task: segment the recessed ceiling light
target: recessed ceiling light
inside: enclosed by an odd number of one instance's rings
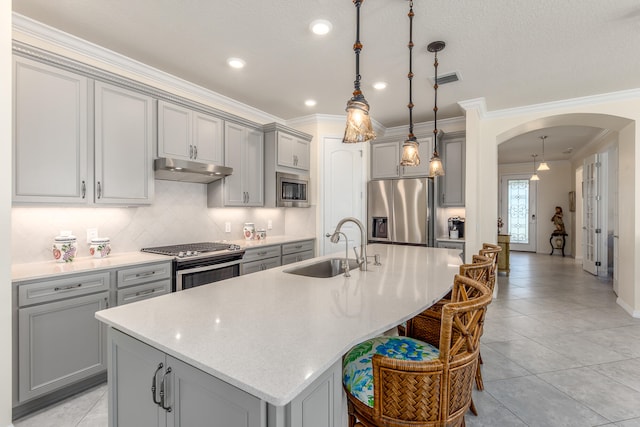
[[[387,83],[385,82],[379,81],[381,82],[375,82],[373,85],[374,89],[379,90],[385,89],[387,87]]]
[[[311,22],[309,27],[311,31],[315,34],[320,35],[325,35],[331,31],[332,29],[332,25],[329,21],[321,19],[319,19]]]
[[[316,105],[317,103],[316,101],[312,99],[309,99],[305,101],[305,105],[309,107],[312,107]]]
[[[228,65],[232,67],[233,68],[239,69],[244,67],[246,64],[247,63],[243,60],[239,58],[229,58],[227,61]]]

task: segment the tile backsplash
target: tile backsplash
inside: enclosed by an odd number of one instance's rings
[[[242,229],[244,222],[254,222],[257,228],[267,229],[268,221],[272,221],[272,229],[267,231],[267,235],[306,235],[315,235],[315,209],[207,208],[206,185],[189,183],[155,180],[155,199],[152,205],[137,207],[63,207],[41,206],[17,206],[12,208],[12,264],[52,260],[51,249],[53,238],[63,230],[71,230],[78,239],[78,256],[87,256],[86,232],[88,228],[97,228],[100,237],[110,237],[113,253],[137,251],[144,247],[192,242],[243,239]],[[225,222],[231,223],[231,233],[225,233]]]

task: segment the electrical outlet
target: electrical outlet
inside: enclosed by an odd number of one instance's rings
[[[92,239],[98,237],[98,229],[96,228],[87,228],[86,231],[87,243],[90,244]]]
[[[230,233],[231,231],[231,223],[229,222],[225,222],[225,231],[226,233]]]
[[[267,225],[267,229],[270,230],[273,228],[272,220],[268,220]]]

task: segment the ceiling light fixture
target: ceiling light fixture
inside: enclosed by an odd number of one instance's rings
[[[437,150],[438,135],[437,120],[437,110],[438,112],[437,101],[438,81],[437,72],[439,63],[438,62],[437,54],[445,48],[445,42],[441,41],[434,41],[427,46],[428,51],[434,53],[435,58],[434,63],[434,68],[435,72],[433,89],[434,87],[434,128],[433,132],[434,142],[434,151],[430,160],[428,177],[432,178],[445,175],[445,171]]]
[[[316,101],[312,99],[309,99],[305,101],[305,105],[309,107],[312,107],[316,105],[317,103]]]
[[[362,46],[360,39],[360,6],[364,0],[352,0],[357,10],[356,35],[356,40],[353,46],[356,59],[356,78],[354,82],[354,88],[353,97],[349,99],[346,108],[347,116],[345,133],[343,139],[343,143],[350,143],[365,142],[375,138],[375,133],[372,127],[371,119],[369,115],[369,105],[360,89],[359,56]]]
[[[228,65],[232,67],[233,68],[239,69],[243,68],[246,64],[246,62],[240,58],[229,58],[227,61]]]
[[[533,160],[533,174],[530,178],[530,181],[536,181],[540,180],[536,172],[535,161],[536,156],[537,158],[537,154],[532,154]]]
[[[387,83],[382,81],[378,81],[380,82],[376,82],[372,85],[374,89],[378,90],[382,90],[386,88],[387,87]]]
[[[320,35],[325,35],[329,33],[332,29],[332,25],[329,21],[322,19],[318,19],[311,22],[309,26],[310,30],[315,34]]]
[[[412,112],[414,105],[412,101],[412,80],[413,76],[412,67],[412,50],[414,45],[412,40],[413,26],[413,19],[414,15],[413,8],[413,1],[409,1],[409,11],[408,15],[409,19],[409,25],[410,39],[408,44],[409,52],[409,70],[408,74],[409,86],[409,101],[408,105],[409,111],[409,132],[407,138],[404,142],[402,148],[402,156],[400,164],[402,166],[417,166],[420,164],[419,149],[419,144],[413,132],[413,121]]]
[[[548,165],[545,161],[544,150],[544,143],[547,136],[542,136],[538,137],[542,140],[542,161],[539,165],[537,169],[539,171],[546,171],[550,170],[549,166]]]

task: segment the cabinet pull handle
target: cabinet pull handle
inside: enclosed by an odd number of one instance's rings
[[[247,197],[246,202],[247,203],[249,203],[250,199],[250,195],[249,192],[246,192]]]
[[[189,147],[189,158],[192,159],[193,159],[193,145],[190,144]]]
[[[163,366],[163,363],[159,363],[159,364],[152,378],[152,384],[151,388],[152,398],[153,402],[157,405],[161,405],[161,400],[156,400],[156,391],[157,377],[158,373],[162,370]]]
[[[104,300],[105,304],[105,308],[107,308],[108,310],[109,306],[109,301],[107,297],[105,297]]]
[[[150,289],[149,289],[142,291],[140,291],[136,292],[135,296],[139,296],[146,295],[154,293],[156,289],[154,288]]]
[[[102,195],[102,188],[101,183],[99,180],[97,183],[97,198],[100,199]]]
[[[86,195],[86,184],[84,180],[81,183],[81,193],[82,199],[85,199]]]
[[[69,290],[77,288],[80,288],[82,285],[82,283],[78,283],[78,284],[71,285],[60,287],[56,287],[55,286],[54,291],[62,291]]]
[[[296,244],[295,249],[301,249],[302,247],[302,245],[297,245]]]
[[[141,273],[137,273],[135,276],[136,278],[145,277],[151,276],[155,274],[155,271],[146,271],[148,272]]]
[[[197,159],[198,155],[198,150],[197,146],[193,146],[194,153],[194,157],[192,158]]]
[[[257,252],[256,254],[260,256],[265,255],[269,252],[265,251],[261,251],[263,252]]]
[[[160,404],[161,408],[168,412],[172,412],[172,410],[171,406],[165,406],[165,399],[166,395],[165,390],[165,382],[167,375],[171,373],[173,368],[169,367],[168,367],[163,376],[161,381],[160,390]]]

